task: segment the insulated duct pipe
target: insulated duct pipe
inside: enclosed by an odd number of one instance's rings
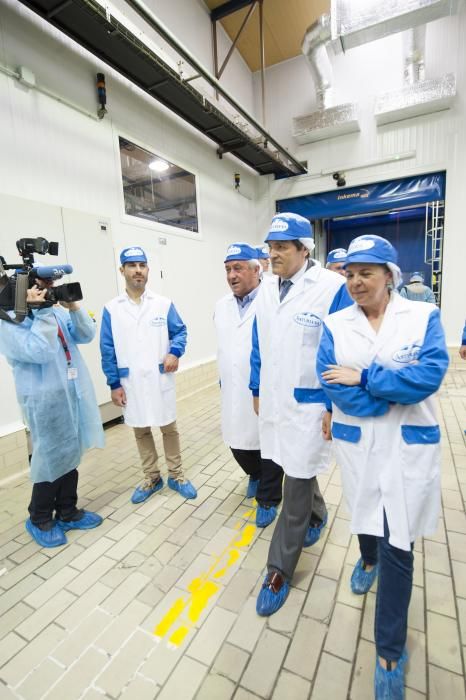
[[[333,72],[326,46],[331,38],[331,23],[329,14],[324,14],[307,29],[302,44],[302,51],[307,60],[310,69],[314,79],[315,85],[318,108],[320,111],[333,106],[332,83]]]
[[[424,60],[425,50],[426,24],[409,29],[403,37],[404,47],[404,83],[407,85],[415,85],[425,79],[425,64]]]

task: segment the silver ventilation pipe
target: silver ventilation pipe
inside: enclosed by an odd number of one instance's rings
[[[340,48],[345,51],[392,34],[404,31],[456,13],[464,0],[392,0],[384,2],[376,0],[331,0],[332,38],[334,49]]]
[[[414,85],[425,80],[425,60],[424,62],[425,50],[426,24],[409,29],[403,37],[404,49],[404,81],[405,85]]]
[[[407,30],[403,33],[404,85],[401,89],[377,95],[375,100],[374,113],[378,125],[383,125],[414,117],[429,114],[450,108],[456,95],[456,80],[454,74],[447,74],[439,78],[425,80],[425,48],[426,24],[422,24]]]
[[[306,59],[314,79],[317,99],[317,104],[318,110],[323,110],[333,106],[333,90],[332,86],[333,78],[333,72],[326,46],[331,37],[331,23],[329,14],[324,14],[307,29],[302,44],[302,51]]]

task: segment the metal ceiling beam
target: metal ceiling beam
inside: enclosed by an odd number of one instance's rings
[[[184,199],[174,200],[170,200],[166,198],[161,197],[157,193],[157,198],[163,199],[163,203],[159,202],[156,209],[152,210],[154,214],[164,211],[168,211],[171,209],[177,209],[185,204],[196,204],[196,200],[188,200]],[[129,192],[130,197],[132,192]]]
[[[71,4],[72,0],[64,0],[61,2],[53,8],[47,13],[47,18],[50,19],[52,18],[64,9],[68,7]]]
[[[259,38],[260,60],[262,104],[262,121],[265,127],[266,122],[265,95],[265,58],[264,25],[263,0],[251,0],[244,2],[234,0],[225,4],[211,11],[213,51],[213,57],[215,77],[219,80],[223,73],[237,45],[237,43],[248,23],[255,9],[259,4]],[[218,66],[218,50],[217,21],[221,18],[236,12],[250,4],[250,9],[245,16],[241,25],[220,68]],[[219,94],[216,90],[216,99],[219,100]]]
[[[286,156],[286,157],[298,171],[296,174],[303,174],[303,165],[292,156],[272,137],[266,132],[264,127],[249,114],[240,104],[220,83],[213,75],[211,75],[186,47],[182,45],[174,35],[156,16],[142,0],[125,0],[127,4],[133,8],[160,36],[186,60],[199,74],[203,78],[232,106],[263,136],[265,141],[275,147],[278,153]],[[258,0],[262,3],[263,0]]]
[[[229,15],[254,3],[256,0],[229,0],[228,2],[224,3],[211,11],[211,17],[212,21],[217,21]]]
[[[238,41],[243,31],[246,27],[258,3],[258,0],[254,0],[239,29],[225,58],[220,68],[218,68],[218,61],[216,62],[215,69],[215,76],[218,80],[223,73],[229,61],[232,54],[236,47]],[[216,50],[215,54],[218,55]],[[215,31],[215,37],[217,36]]]
[[[304,174],[307,170],[265,131],[264,127],[248,114],[220,84],[176,39],[167,29],[152,16],[149,23],[206,82],[215,88],[256,133],[250,135],[204,94],[193,88],[191,82],[185,79],[141,38],[127,17],[105,0],[20,0],[44,19],[131,81],[135,85],[160,102],[219,146],[224,146],[235,156],[262,175],[273,175],[278,178]]]

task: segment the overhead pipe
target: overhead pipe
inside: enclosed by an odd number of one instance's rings
[[[426,26],[425,24],[410,29],[406,32],[403,38],[404,44],[404,83],[407,85],[414,85],[425,80],[425,48]]]
[[[264,28],[264,19],[263,0],[259,0],[259,28],[260,50],[260,61],[261,83],[262,120],[265,126],[266,124],[266,98],[265,75],[265,51]]]
[[[288,160],[297,170],[300,174],[304,171],[302,165],[277,142],[273,138],[270,134],[265,131],[264,127],[249,114],[246,110],[223,86],[194,56],[156,16],[142,0],[124,0],[133,9],[173,48],[199,73],[200,77],[204,78],[209,84],[217,90],[220,95],[244,117],[261,135],[265,144],[273,145],[280,155]]]
[[[307,29],[302,44],[302,51],[306,59],[314,79],[318,108],[321,111],[333,106],[333,72],[326,46],[331,38],[331,22],[329,14],[323,14]]]
[[[340,48],[345,51],[385,37],[389,35],[406,31],[413,27],[421,26],[440,18],[450,16],[458,12],[464,0],[391,0],[387,3],[374,0],[364,2],[353,0],[331,0],[332,40],[336,49]]]
[[[456,82],[455,75],[450,73],[438,78],[426,80],[425,75],[425,54],[426,24],[420,24],[404,31],[402,36],[403,50],[403,87],[395,91],[379,94],[376,98],[374,108],[375,119],[378,125],[384,125],[410,118],[433,113],[450,108],[456,95]]]

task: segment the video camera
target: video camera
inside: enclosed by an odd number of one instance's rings
[[[70,274],[73,270],[72,265],[44,266],[34,266],[34,254],[43,254],[58,255],[58,242],[49,242],[43,238],[22,238],[15,242],[22,260],[21,264],[7,264],[4,258],[0,255],[0,319],[18,324],[23,322],[31,308],[42,308],[49,307],[60,301],[69,302],[74,302],[82,300],[81,286],[78,282],[65,284],[48,288],[43,302],[36,304],[28,304],[27,299],[27,291],[36,284],[36,278],[47,280],[55,280],[60,279],[66,274]],[[15,270],[14,274],[8,277],[6,270]],[[9,315],[7,311],[15,311],[15,317]]]

